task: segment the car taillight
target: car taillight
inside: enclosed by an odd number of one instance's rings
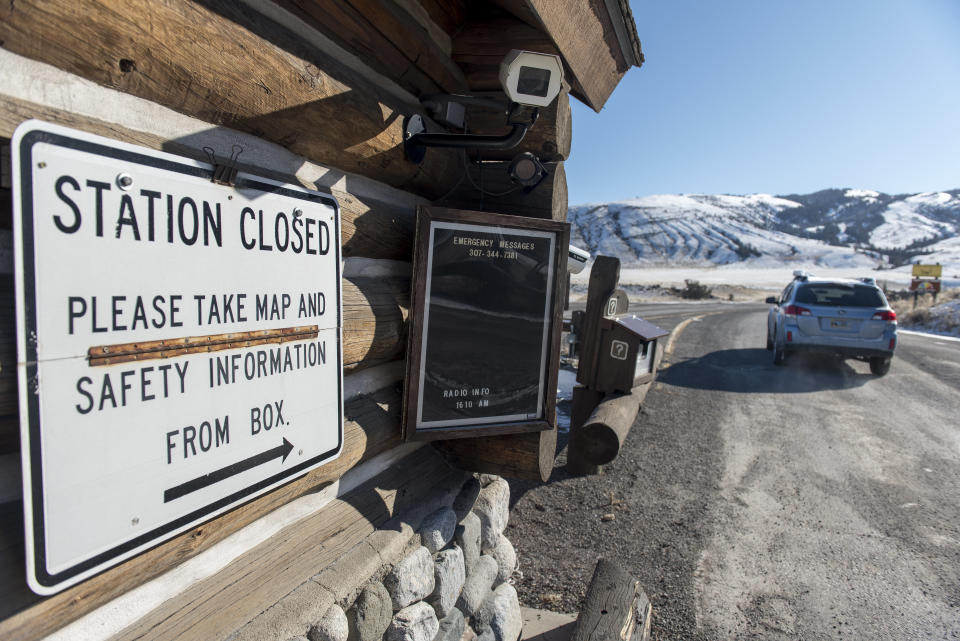
[[[786,338],[787,342],[792,342],[792,332],[790,331],[789,330],[786,334]]]
[[[884,311],[877,312],[871,317],[875,320],[892,321],[896,322],[897,318],[895,311],[891,310],[886,310]]]
[[[889,342],[889,350],[892,351],[895,349],[896,345],[896,338],[891,338]]]
[[[808,309],[803,307],[791,304],[784,308],[784,314],[790,316],[812,316],[812,312]]]

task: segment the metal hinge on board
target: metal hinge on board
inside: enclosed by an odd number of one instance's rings
[[[204,147],[203,149],[206,153],[210,162],[213,166],[213,173],[211,178],[211,182],[222,185],[235,186],[238,171],[237,162],[239,155],[243,152],[243,148],[236,143],[232,148],[230,159],[222,163],[217,160],[216,154],[214,149],[210,147]]]

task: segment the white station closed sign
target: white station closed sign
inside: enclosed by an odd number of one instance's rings
[[[210,165],[37,121],[24,122],[12,140],[20,406],[28,583],[39,594],[52,594],[338,457],[342,444],[340,256],[339,210],[331,195],[240,173],[233,184],[214,184]]]

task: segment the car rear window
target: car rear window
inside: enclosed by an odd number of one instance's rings
[[[884,307],[885,303],[879,290],[873,287],[861,285],[833,284],[826,283],[822,284],[810,284],[802,286],[798,289],[795,302],[815,305],[857,307]]]

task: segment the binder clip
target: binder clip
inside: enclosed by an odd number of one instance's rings
[[[237,160],[243,149],[240,145],[236,144],[232,146],[232,153],[229,159],[224,163],[218,163],[214,149],[210,147],[204,147],[203,149],[206,153],[210,162],[213,167],[213,172],[211,178],[211,182],[222,185],[231,186],[235,186],[237,174],[238,175]]]

